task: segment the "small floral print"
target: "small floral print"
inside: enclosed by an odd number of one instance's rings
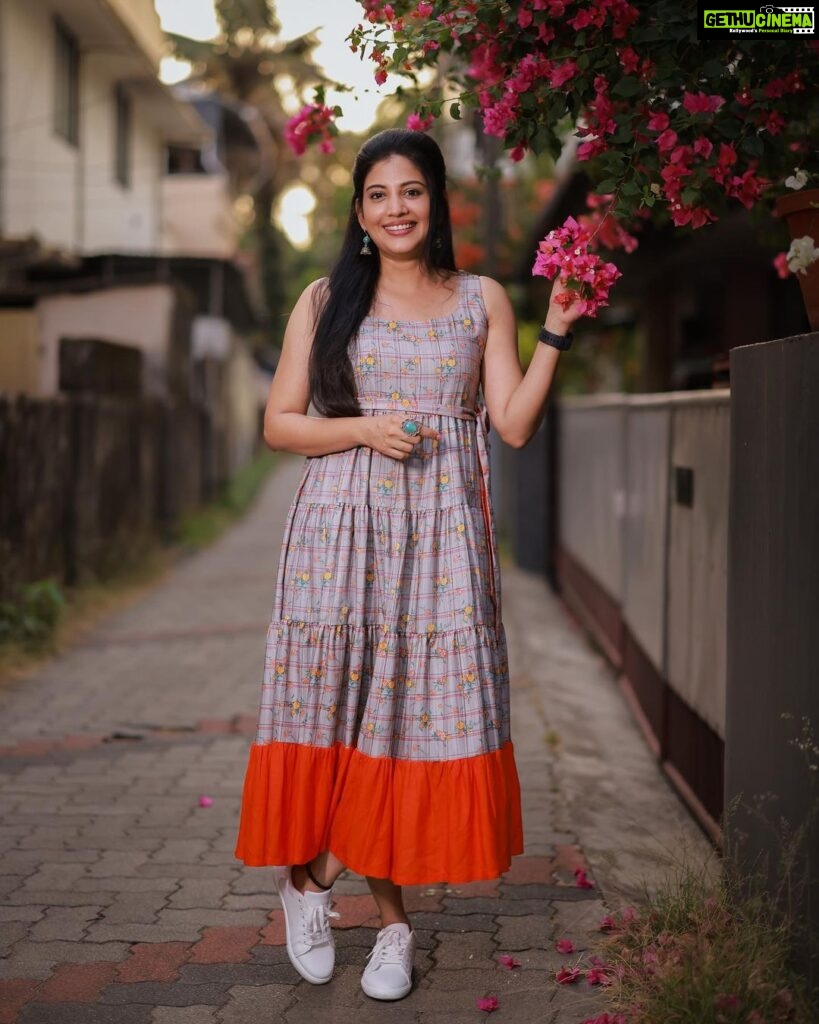
[[[298,587],[304,587],[308,585],[310,581],[310,573],[306,571],[302,571],[295,574],[294,581]]]
[[[469,317],[464,317],[462,320],[462,325],[467,329],[472,327],[473,323],[472,319]]]
[[[297,699],[290,701],[290,711],[292,716],[294,717],[298,716],[303,713],[302,706],[302,702]]]
[[[555,975],[555,980],[560,984],[571,984],[577,981],[581,974],[581,969],[578,967],[563,967],[558,970]]]
[[[438,488],[439,492],[444,492],[448,488],[450,480],[449,475],[445,473],[440,475],[438,479]]]
[[[444,575],[439,577],[435,581],[435,588],[438,593],[442,593],[445,592],[449,585],[450,581],[448,576]]]
[[[486,996],[488,997],[479,998],[476,1003],[477,1009],[489,1013],[496,1011],[500,1005],[499,1000],[493,996]]]
[[[468,622],[472,620],[474,610],[472,605],[466,605],[462,610],[463,619]]]
[[[360,358],[358,364],[360,372],[364,374],[371,374],[375,369],[376,362],[374,354],[370,354]]]
[[[330,583],[333,579],[333,573],[329,570],[325,570],[322,575],[322,583],[326,585],[326,584]]]
[[[359,687],[360,681],[360,672],[356,671],[350,671],[348,678],[348,685],[351,689],[355,689]]]
[[[387,478],[385,479],[379,479],[377,486],[378,493],[382,495],[391,495],[394,485],[394,480]]]
[[[395,683],[393,679],[387,679],[382,682],[380,690],[382,696],[390,697],[393,696],[395,689]]]
[[[555,947],[557,951],[563,954],[569,954],[574,953],[576,948],[572,940],[567,938],[564,938],[557,941]]]
[[[418,720],[420,727],[423,729],[429,729],[431,722],[431,715],[425,711],[421,713]]]
[[[365,583],[369,588],[374,582],[375,576],[374,569],[370,568],[365,569]]]
[[[367,722],[364,728],[365,735],[369,738],[371,738],[379,734],[380,730],[377,725],[373,722]]]
[[[498,964],[502,967],[508,970],[513,970],[521,966],[520,961],[510,954],[503,954],[498,957]]]
[[[398,323],[394,319],[387,322],[387,327],[390,332],[395,331],[398,327]]]
[[[578,888],[585,889],[590,889],[594,888],[594,883],[588,878],[584,869],[580,868],[576,868],[574,872],[575,884]]]

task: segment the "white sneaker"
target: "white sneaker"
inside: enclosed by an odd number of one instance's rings
[[[362,975],[361,983],[363,991],[373,999],[384,1000],[394,1000],[401,999],[409,993],[412,987],[412,974],[416,945],[416,937],[407,924],[397,923],[386,927],[379,932],[373,949],[368,956],[369,962]]]
[[[274,879],[284,912],[287,951],[292,964],[302,977],[312,984],[323,984],[331,980],[335,962],[335,947],[329,918],[339,918],[339,914],[330,910],[331,892],[315,893],[308,891],[302,893],[293,885],[290,867],[276,867],[274,871]]]

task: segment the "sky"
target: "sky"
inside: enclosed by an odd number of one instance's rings
[[[362,7],[354,0],[276,0],[276,11],[282,26],[282,39],[291,39],[315,28],[321,44],[315,52],[316,59],[330,77],[356,87],[356,94],[335,95],[328,91],[330,105],[337,103],[344,108],[344,117],[339,123],[340,128],[356,132],[366,130],[372,122],[377,105],[383,97],[391,91],[389,81],[379,91],[373,80],[373,68],[370,61],[363,62],[351,52],[345,38],[361,19]],[[199,39],[212,39],[218,30],[211,0],[155,0],[155,6],[165,30]],[[178,62],[170,58],[162,63],[162,80],[173,82],[184,76]]]

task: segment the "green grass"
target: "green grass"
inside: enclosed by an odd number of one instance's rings
[[[184,548],[197,550],[213,542],[228,527],[247,510],[275,464],[277,455],[265,448],[258,453],[248,465],[241,469],[218,498],[184,516],[176,533],[176,539]]]
[[[627,1024],[774,1024],[787,1021],[797,1024],[811,1024],[816,1018],[803,980],[791,966],[791,952],[797,939],[789,914],[781,912],[760,883],[734,877],[726,866],[716,881],[708,871],[682,871],[651,896],[637,912],[628,912],[617,921],[617,928],[606,941],[601,954],[612,983],[607,991],[612,1018]]]

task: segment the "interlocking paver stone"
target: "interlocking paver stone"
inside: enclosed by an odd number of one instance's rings
[[[181,561],[160,583],[100,624],[62,656],[0,689],[0,949],[0,1024],[316,1024],[477,1024],[476,998],[494,992],[502,1002],[491,1024],[572,1024],[601,1010],[601,993],[587,985],[557,986],[553,972],[567,960],[553,946],[565,934],[581,949],[591,948],[602,912],[627,902],[629,889],[660,870],[664,850],[706,848],[643,745],[609,673],[538,577],[504,568],[504,605],[513,680],[513,730],[523,791],[527,849],[501,879],[460,885],[438,883],[406,889],[406,901],[418,939],[415,988],[405,1001],[390,1006],[367,999],[359,980],[377,931],[375,908],[365,880],[347,871],[338,883],[337,972],[328,986],[310,986],[299,978],[286,955],[283,919],[269,869],[246,869],[232,859],[243,774],[255,724],[266,627],[284,518],[301,469],[298,460],[286,460],[247,517],[206,552]],[[585,869],[596,887],[587,891],[574,885],[574,869]],[[521,967],[505,971],[496,963],[500,953],[514,953]],[[214,798],[211,808],[198,807],[200,794]]]

